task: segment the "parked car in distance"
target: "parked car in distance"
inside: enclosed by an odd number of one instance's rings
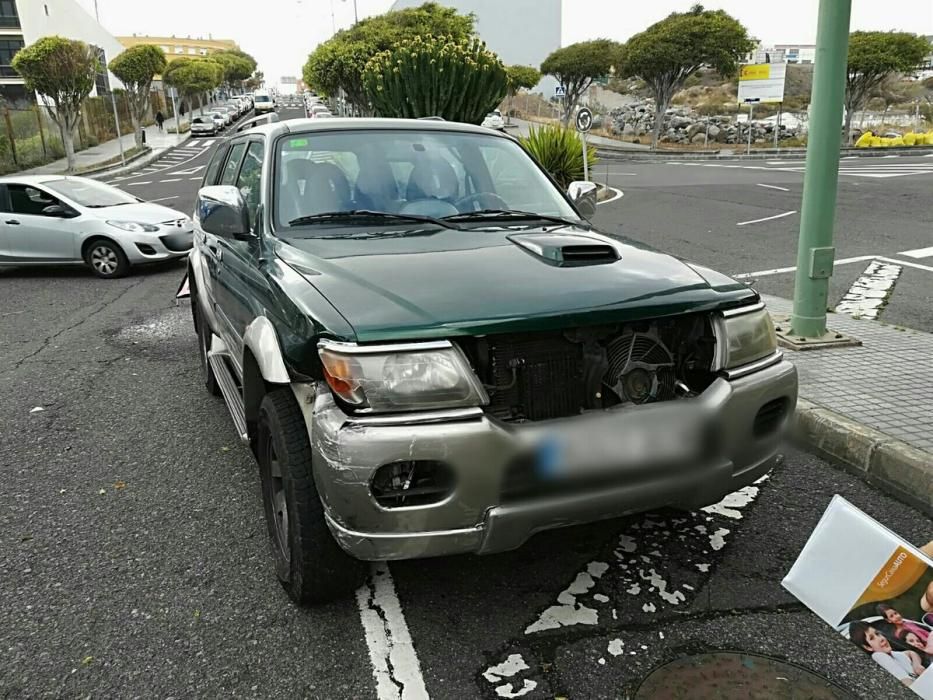
[[[769,313],[753,287],[595,227],[597,185],[575,181],[563,192],[513,137],[476,126],[436,120],[335,119],[287,120],[254,128],[220,144],[207,167],[195,204],[195,241],[187,275],[203,380],[210,393],[223,395],[241,440],[250,446],[259,464],[262,495],[275,572],[291,598],[305,604],[354,593],[369,571],[365,562],[512,550],[538,531],[662,508],[698,509],[758,480],[781,461],[782,442],[797,401],[797,373],[779,350]]]
[[[238,116],[235,108],[229,105],[223,105],[216,108],[216,110],[225,116],[227,126],[231,124],[237,120]]]
[[[208,135],[212,136],[217,134],[223,126],[219,126],[211,114],[207,114],[202,116],[197,116],[191,119],[190,126],[190,132],[192,136],[203,136]]]
[[[483,127],[499,130],[505,129],[505,124],[502,116],[500,110],[494,110],[486,115],[482,124]]]
[[[209,112],[209,116],[213,119],[218,133],[226,129],[226,120],[225,115],[218,111]]]
[[[308,113],[309,118],[316,118],[318,115],[323,113],[330,114],[330,111],[328,107],[322,104],[314,104],[309,108]]]
[[[76,264],[88,265],[98,277],[113,278],[125,275],[132,266],[177,259],[186,256],[192,247],[192,221],[185,214],[156,203],[146,202],[115,187],[87,178],[50,175],[0,177],[0,208],[4,212],[0,224],[0,265],[21,265]]]

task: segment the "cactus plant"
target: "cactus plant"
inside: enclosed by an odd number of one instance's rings
[[[363,72],[363,82],[377,116],[406,118],[437,117],[452,121],[480,124],[487,113],[496,108],[506,94],[508,87],[507,71],[497,55],[486,48],[484,43],[473,37],[456,42],[450,37],[426,37],[416,36],[372,57],[367,63]]]

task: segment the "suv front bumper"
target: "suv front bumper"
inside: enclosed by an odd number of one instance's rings
[[[458,420],[395,423],[377,418],[369,421],[348,416],[335,404],[327,386],[293,384],[311,436],[315,481],[326,511],[327,522],[337,542],[351,555],[362,560],[391,560],[468,553],[493,553],[517,548],[536,532],[670,506],[689,509],[708,505],[763,476],[780,461],[780,442],[797,400],[797,372],[789,362],[783,361],[739,379],[718,379],[695,401],[698,411],[708,411],[718,428],[723,457],[711,466],[632,478],[625,484],[566,495],[549,496],[521,502],[503,502],[503,477],[523,445],[515,435],[522,427],[503,423],[482,414]],[[373,476],[382,465],[404,460],[442,460],[454,473],[457,486],[446,499],[429,505],[389,508],[378,505],[369,487]],[[782,427],[765,439],[753,437],[754,419],[762,407],[776,399],[787,399],[787,413]],[[624,430],[626,414],[639,406],[613,411],[620,430]]]

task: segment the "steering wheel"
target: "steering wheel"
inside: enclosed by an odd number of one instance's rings
[[[462,213],[484,209],[496,209],[507,210],[511,209],[507,202],[498,195],[491,192],[479,192],[464,197],[454,202],[454,206]]]

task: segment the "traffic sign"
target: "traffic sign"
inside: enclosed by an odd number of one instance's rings
[[[585,133],[591,129],[593,121],[593,116],[590,110],[584,107],[577,112],[576,119],[576,127],[578,131]]]
[[[566,93],[565,89],[563,85],[557,85],[555,88],[555,96],[558,97],[564,97]]]

